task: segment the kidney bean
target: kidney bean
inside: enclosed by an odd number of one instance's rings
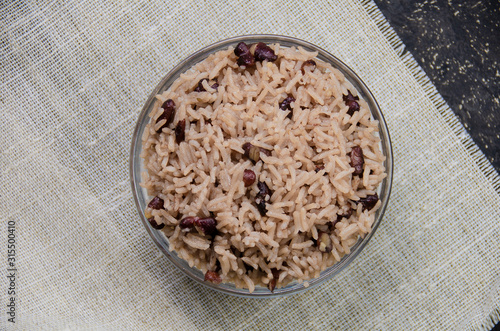
[[[185,140],[185,129],[186,121],[184,120],[182,120],[178,122],[175,129],[175,133],[176,141],[178,144],[183,141]]]
[[[207,218],[197,218],[194,222],[197,227],[199,227],[202,232],[206,235],[214,236],[217,234],[216,221],[213,217],[209,217]]]
[[[149,202],[148,207],[154,209],[164,209],[164,200],[160,198],[157,196],[156,196]]]
[[[338,214],[337,217],[336,222],[340,221],[343,218],[348,218],[346,219],[350,218],[353,212],[352,209],[348,209],[347,212],[346,212],[342,214]]]
[[[194,92],[201,92],[206,91],[206,90],[203,85],[203,81],[208,81],[208,79],[206,78],[204,78],[199,81],[197,86],[194,90]]]
[[[255,59],[257,61],[262,61],[267,60],[271,62],[272,62],[277,60],[277,56],[272,48],[271,48],[264,43],[263,42],[259,42],[256,46],[254,53]]]
[[[249,153],[250,149],[253,145],[251,143],[247,142],[242,145],[242,149],[244,150],[244,156],[249,157]]]
[[[257,184],[259,191],[255,198],[255,202],[258,209],[261,215],[261,216],[265,216],[267,214],[266,201],[266,197],[269,196],[269,198],[272,194],[271,190],[270,190],[265,182],[260,182],[260,180]]]
[[[175,108],[175,103],[172,99],[168,99],[162,104],[162,108],[165,109],[171,109]]]
[[[239,57],[238,56],[237,63],[238,65],[247,67],[247,68],[255,65],[255,58],[249,52],[248,54],[244,54]]]
[[[377,193],[373,194],[375,195],[369,195],[365,198],[360,198],[358,202],[359,203],[361,203],[363,207],[362,209],[365,210],[371,210],[377,203],[379,199]]]
[[[234,50],[235,55],[239,57],[245,54],[250,54],[250,52],[249,48],[247,44],[243,42],[240,42],[236,47]]]
[[[180,228],[184,231],[188,231],[194,228],[196,221],[200,219],[197,217],[186,217],[181,220],[179,224]]]
[[[275,268],[272,268],[271,271],[273,275],[273,277],[270,281],[268,285],[269,290],[272,292],[273,292],[276,286],[276,284],[279,278],[280,271]]]
[[[148,220],[150,224],[153,228],[159,230],[163,228],[166,225],[162,223],[158,224],[154,218],[155,217],[150,217],[152,218],[148,218]]]
[[[354,113],[355,112],[360,110],[359,102],[358,104],[357,100],[359,100],[359,97],[354,97],[350,91],[348,89],[348,93],[347,95],[343,95],[343,100],[349,108],[347,112],[347,115],[348,113],[351,117]]]
[[[291,104],[293,102],[295,102],[295,98],[291,96],[290,96],[286,98],[279,104],[279,106],[281,110],[290,110],[292,109]]]
[[[255,172],[254,171],[249,169],[245,169],[243,175],[243,180],[245,187],[249,187],[250,186],[255,182],[256,178]]]
[[[348,94],[347,95],[343,95],[343,101],[346,102],[351,101],[355,101],[359,100],[359,97],[357,96],[353,96],[351,92],[349,91],[351,90],[347,90]]]
[[[163,128],[168,127],[168,125],[172,122],[175,115],[175,103],[172,99],[168,99],[161,105],[164,110],[162,114],[158,117],[157,122],[159,122],[162,120],[166,120],[165,124],[163,124],[159,129],[158,127],[157,132],[161,132]]]
[[[355,170],[352,175],[361,175],[363,172],[364,162],[364,158],[362,148],[358,146],[354,146],[351,151],[350,156],[350,164]]]
[[[270,190],[265,182],[260,182],[260,180],[257,184],[259,191],[258,195],[264,198],[266,197],[264,196],[271,196],[271,190]]]
[[[206,90],[203,85],[203,81],[208,81],[208,79],[206,78],[204,78],[199,81],[197,86],[194,90],[194,92],[202,92],[206,91]],[[219,86],[218,83],[215,83],[210,87],[217,90],[218,86]]]
[[[256,198],[255,202],[256,202],[257,209],[258,209],[261,216],[265,216],[267,213],[266,203],[264,199],[262,198]]]
[[[204,277],[204,280],[215,284],[219,284],[223,281],[222,280],[218,273],[214,271],[207,271]]]
[[[295,98],[291,96],[287,96],[279,105],[279,108],[284,111],[289,110],[290,110],[289,114],[286,117],[291,119],[293,115],[293,110],[291,104],[293,102],[295,102]]]

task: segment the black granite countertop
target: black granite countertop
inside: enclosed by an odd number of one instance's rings
[[[481,1],[477,0],[464,1],[460,0],[374,0],[398,35],[437,88],[440,93],[471,135],[474,141],[483,152],[499,174],[500,172],[500,1],[496,0]]]
[[[483,1],[439,0],[374,0],[406,46],[429,77],[448,104],[458,117],[472,137],[474,141],[492,164],[496,171],[500,173],[500,1],[496,0]],[[500,330],[500,321],[495,328]]]

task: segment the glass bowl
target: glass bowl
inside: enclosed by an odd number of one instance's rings
[[[388,129],[380,109],[371,92],[358,76],[347,66],[337,58],[326,51],[308,42],[291,37],[276,35],[246,35],[226,39],[205,47],[189,56],[170,71],[161,81],[148,98],[138,118],[132,140],[130,155],[130,177],[133,196],[142,221],[148,233],[159,248],[171,262],[193,280],[203,285],[223,293],[244,297],[262,298],[269,297],[277,297],[301,292],[319,285],[336,275],[358,256],[374,234],[380,223],[388,202],[392,184],[393,166],[392,149]],[[169,243],[167,237],[160,231],[153,229],[144,215],[144,211],[150,199],[145,189],[140,186],[141,174],[144,170],[142,158],[140,156],[142,148],[141,138],[145,128],[150,119],[148,115],[153,109],[156,95],[168,89],[171,84],[184,72],[213,53],[226,49],[230,46],[234,47],[242,41],[248,44],[262,42],[267,44],[276,43],[286,47],[300,46],[309,51],[317,51],[319,59],[329,63],[334,67],[340,70],[362,96],[369,105],[373,118],[379,121],[379,135],[381,139],[381,149],[386,158],[385,164],[387,176],[379,186],[378,192],[381,203],[381,207],[376,211],[375,220],[372,226],[372,231],[363,238],[359,238],[349,254],[345,255],[340,261],[323,271],[318,278],[310,279],[307,286],[303,283],[293,282],[272,292],[264,287],[257,286],[252,294],[246,289],[236,288],[235,284],[227,283],[215,284],[204,281],[204,275],[201,270],[189,266],[186,261],[178,257],[176,253],[169,250]]]

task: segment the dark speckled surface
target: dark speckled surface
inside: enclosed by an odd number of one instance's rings
[[[416,0],[374,0],[401,39],[471,135],[473,139],[495,168],[500,174],[500,1],[458,0]],[[500,321],[494,329],[500,331]]]
[[[476,143],[496,169],[500,173],[500,1],[458,0],[416,0],[374,0],[406,46],[429,77],[448,104],[457,115]]]

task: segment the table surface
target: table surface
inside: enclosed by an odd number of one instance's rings
[[[413,56],[429,77],[448,104],[455,113],[495,169],[500,173],[500,29],[500,4],[498,0],[479,1],[443,0],[374,0]]]
[[[455,0],[420,1],[406,0],[374,0],[401,39],[471,135],[474,141],[492,164],[496,171],[500,173],[500,31],[500,1],[472,1],[466,2]],[[500,330],[500,321],[495,328]]]
[[[479,170],[463,152],[457,139],[413,80],[406,82],[416,91],[414,100],[403,94],[405,108],[411,104],[422,105],[413,113],[404,111],[393,102],[406,87],[395,69],[403,63],[388,55],[381,72],[364,50],[343,48],[341,53],[359,68],[370,68],[369,80],[377,83],[379,71],[388,79],[379,86],[378,93],[390,97],[380,101],[391,107],[394,133],[398,132],[401,162],[409,161],[408,173],[399,172],[402,185],[393,185],[395,202],[386,215],[387,219],[368,248],[358,258],[357,267],[344,270],[345,276],[335,279],[333,285],[317,291],[318,295],[266,303],[226,297],[194,285],[156,249],[140,223],[130,193],[128,176],[128,146],[134,121],[147,93],[164,71],[200,40],[211,40],[227,34],[243,34],[255,29],[295,35],[303,39],[316,30],[312,43],[324,42],[329,39],[346,43],[353,32],[367,30],[357,36],[377,55],[391,54],[384,38],[371,18],[357,5],[352,15],[345,15],[348,24],[336,24],[335,20],[352,9],[340,2],[299,2],[305,10],[298,10],[296,2],[282,2],[277,6],[240,0],[233,2],[190,1],[184,6],[161,1],[133,1],[124,6],[120,3],[104,6],[90,1],[70,2],[66,5],[16,1],[8,6],[16,12],[0,13],[0,19],[11,34],[0,48],[9,51],[0,72],[21,72],[8,78],[20,84],[7,86],[7,106],[0,116],[16,135],[0,130],[6,158],[1,182],[2,200],[16,209],[0,208],[0,218],[24,222],[18,229],[19,259],[27,268],[21,278],[27,284],[20,293],[30,294],[30,299],[18,306],[20,317],[28,325],[57,325],[72,329],[83,324],[119,329],[121,325],[150,330],[152,325],[211,329],[218,325],[261,328],[276,322],[288,323],[288,329],[301,324],[307,329],[315,325],[359,325],[401,325],[399,311],[409,310],[416,313],[407,322],[416,326],[473,324],[485,315],[467,307],[498,299],[497,293],[486,291],[497,283],[494,267],[500,258],[495,241],[485,240],[500,233],[497,226],[499,197],[491,188],[480,197],[482,185],[488,185]],[[424,68],[430,60],[423,61],[415,46],[426,43],[409,33],[421,43],[404,40]],[[394,10],[416,10],[412,4],[393,0]],[[456,166],[472,176],[458,176],[448,183],[442,178],[455,178]],[[416,29],[433,44],[438,35]],[[457,305],[454,299],[462,293],[464,288],[470,293]],[[326,11],[331,7],[336,15],[318,15],[317,7]],[[397,126],[398,120],[417,129],[409,135],[405,125]],[[409,12],[396,18],[400,21],[414,16]],[[202,18],[206,24],[199,26],[200,13],[209,13]],[[473,227],[467,227],[472,220],[482,220]],[[467,84],[459,76],[457,87]],[[160,36],[168,42],[156,42],[155,36]],[[445,316],[435,316],[434,311],[446,312]],[[434,80],[453,108],[453,103]],[[404,31],[414,29],[403,23]],[[219,26],[227,26],[227,30],[213,29]],[[425,20],[412,19],[424,25]],[[229,15],[211,15],[215,12]]]

